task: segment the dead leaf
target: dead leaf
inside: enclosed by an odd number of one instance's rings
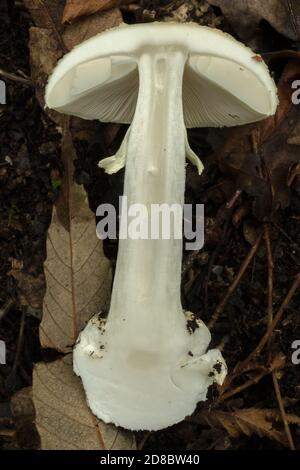
[[[38,276],[36,277],[29,274],[15,269],[13,269],[8,272],[8,274],[18,281],[19,293],[20,301],[21,305],[25,306],[29,306],[35,310],[41,310],[43,303],[43,299],[45,292],[45,280],[43,275]]]
[[[31,387],[27,387],[18,391],[12,396],[10,404],[12,413],[14,417],[27,416],[33,418],[35,414],[34,406],[32,400],[32,391]]]
[[[47,247],[47,258],[44,266],[47,286],[44,302],[44,311],[43,318],[40,328],[40,339],[43,347],[50,347],[63,352],[69,352],[76,340],[78,335],[92,315],[99,312],[109,298],[111,285],[111,270],[109,261],[104,257],[102,243],[96,236],[96,229],[95,216],[89,208],[86,193],[82,186],[73,183],[73,158],[75,158],[75,152],[69,131],[65,132],[62,144],[62,155],[65,171],[61,194],[53,210],[52,221],[48,232]]]
[[[23,269],[24,265],[22,260],[17,259],[10,257],[9,260],[11,262],[11,266],[12,270],[21,271]]]
[[[96,14],[90,17],[82,18],[74,25],[66,26],[62,25],[62,20],[65,3],[65,0],[24,0],[25,5],[30,12],[34,20],[35,24],[38,28],[46,29],[51,32],[52,43],[56,43],[53,49],[58,49],[62,55],[83,41],[109,28],[117,26],[123,21],[121,12],[115,8],[103,14]],[[51,49],[51,45],[47,44],[46,49]],[[44,60],[47,61],[47,56],[45,53]]]
[[[251,408],[247,409],[243,409],[230,412],[225,412],[217,410],[207,411],[205,410],[189,419],[203,425],[208,425],[213,428],[224,428],[231,438],[237,438],[242,435],[250,436],[254,434],[258,435],[260,437],[266,437],[272,440],[279,442],[284,445],[287,445],[286,435],[281,424],[281,417],[278,411],[271,409],[265,409]],[[288,423],[300,425],[300,418],[294,415],[287,415]]]
[[[243,224],[243,234],[246,241],[252,246],[254,246],[261,232],[261,228],[260,225],[255,225],[251,219],[246,219]]]
[[[32,387],[26,387],[16,392],[11,399],[10,405],[16,428],[17,435],[16,436],[19,448],[24,449],[40,449],[40,441],[34,421],[35,419],[35,411],[32,396]]]
[[[62,359],[48,364],[39,363],[35,368],[33,375],[33,394],[36,412],[36,423],[41,438],[42,450],[133,450],[135,446],[135,440],[132,433],[121,430],[112,425],[103,424],[92,414],[87,405],[80,379],[72,371],[72,358],[70,354]]]
[[[218,150],[217,158],[221,171],[234,182],[236,189],[242,189],[249,195],[253,197],[252,211],[258,220],[268,220],[278,208],[285,208],[289,205],[290,191],[288,183],[290,172],[293,166],[300,162],[300,155],[296,146],[290,144],[290,137],[294,135],[295,130],[299,124],[300,117],[297,107],[292,104],[291,95],[293,91],[291,84],[293,80],[300,76],[300,61],[293,61],[287,65],[278,86],[280,103],[276,115],[259,123],[235,128],[230,131],[226,142],[222,149]]]
[[[36,86],[36,94],[42,109],[45,105],[44,98],[44,89],[49,77],[57,62],[64,54],[83,41],[107,29],[118,26],[122,21],[122,17],[120,11],[116,9],[100,14],[93,15],[92,17],[80,19],[75,25],[71,25],[66,27],[62,26],[61,22],[64,6],[64,0],[24,0],[26,6],[30,12],[34,20],[37,27],[30,27],[30,41],[29,45],[30,49],[31,76]],[[52,110],[47,109],[47,112],[50,117],[58,126],[62,126],[62,115]]]
[[[236,31],[240,38],[246,39],[252,36],[257,28],[261,20],[265,20],[271,24],[277,31],[292,40],[300,40],[300,3],[295,1],[277,0],[207,0],[210,4],[221,8],[223,14]]]
[[[63,31],[64,29],[61,23],[61,18],[62,18],[65,0],[23,0],[24,4],[29,11],[32,16],[36,26],[40,28],[46,29],[52,32],[52,36],[59,46],[60,50],[63,52],[67,52],[67,50],[62,37]]]
[[[114,9],[101,13],[97,13],[91,16],[79,18],[75,23],[67,26],[64,32],[63,37],[64,42],[70,51],[73,47],[97,34],[101,33],[107,29],[119,26],[123,20],[121,13],[119,9]]]
[[[44,90],[45,85],[51,73],[59,58],[62,58],[63,53],[51,31],[52,30],[34,27],[30,27],[30,40],[29,44],[31,55],[30,54],[31,66],[31,75],[37,87]]]
[[[62,23],[71,23],[80,17],[85,16],[91,15],[95,13],[98,13],[119,7],[120,5],[130,3],[131,0],[67,0],[66,4],[64,9]]]
[[[31,76],[35,83],[36,89],[36,95],[41,107],[45,108],[45,101],[44,97],[46,84],[49,76],[54,68],[57,62],[62,57],[63,52],[55,36],[53,36],[52,30],[43,28],[31,27],[30,30],[30,42],[29,40],[30,54]],[[62,126],[62,115],[52,110],[47,109],[47,113],[51,119],[55,121],[58,126]]]

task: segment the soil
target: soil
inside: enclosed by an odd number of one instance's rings
[[[62,172],[60,157],[59,137],[55,125],[46,115],[36,100],[34,87],[6,79],[8,104],[0,106],[0,285],[0,339],[6,342],[8,363],[0,366],[0,440],[2,449],[19,448],[35,448],[36,436],[31,442],[19,440],[14,432],[15,424],[9,409],[10,399],[16,391],[31,385],[31,376],[34,363],[46,357],[39,344],[38,328],[42,313],[40,300],[44,290],[43,263],[46,256],[46,240],[53,204],[58,195]],[[195,170],[189,165],[187,171],[186,201],[205,204],[206,223],[205,246],[198,254],[184,253],[182,295],[184,307],[188,310],[201,313],[201,320],[208,322],[219,301],[223,298],[252,247],[245,238],[244,224],[232,225],[233,210],[226,209],[227,195],[218,189],[223,176],[213,161],[204,176],[198,177]],[[268,279],[266,251],[263,242],[253,261],[227,304],[213,330],[214,346],[223,343],[223,352],[230,370],[252,352],[267,328],[267,291]],[[283,449],[282,445],[264,437],[243,435],[234,439],[222,430],[193,422],[185,421],[169,429],[149,434],[137,433],[138,442],[144,450],[189,449]],[[296,182],[292,189],[290,205],[285,211],[278,211],[269,227],[274,260],[274,313],[278,310],[299,271],[300,260],[299,253],[300,184]],[[76,166],[76,181],[85,185],[90,197],[90,204],[93,211],[100,202],[116,202],[122,193],[123,172],[108,178],[96,165],[100,157],[109,155],[117,148],[126,130],[122,125],[106,147],[77,141],[78,159]],[[18,75],[22,73],[30,77],[28,31],[32,21],[28,13],[16,2],[8,2],[9,7],[5,8],[6,2],[1,2],[0,43],[0,68]],[[283,320],[273,333],[271,352],[281,351],[286,357],[285,367],[280,371],[280,386],[286,412],[300,416],[300,396],[299,367],[292,364],[292,342],[300,339],[299,294],[295,295],[285,311]],[[225,411],[254,407],[279,409],[270,373],[256,384],[223,403],[219,409]],[[193,130],[188,133],[191,145],[204,161],[208,161],[216,142],[225,138],[226,131]],[[106,242],[105,249],[107,256],[115,263],[117,251],[117,242]],[[211,388],[206,407],[210,407],[218,392],[216,388]],[[255,231],[260,224],[249,214],[248,219],[250,230]],[[295,443],[300,445],[299,428],[291,426]],[[273,34],[276,47],[281,40],[277,33],[266,27],[266,34]],[[268,361],[264,352],[257,360],[262,365]],[[247,197],[242,194],[238,204],[247,203]],[[243,380],[235,382],[237,386],[248,378],[244,373]],[[286,48],[286,40],[282,37],[281,47]],[[104,134],[108,126],[101,126]],[[13,431],[5,434],[3,429]],[[232,187],[231,198],[235,195]]]

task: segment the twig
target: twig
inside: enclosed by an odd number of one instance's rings
[[[14,388],[14,383],[21,353],[23,344],[24,334],[25,322],[26,314],[25,307],[22,312],[21,322],[20,325],[16,351],[13,365],[11,370],[6,380],[5,384],[7,389],[12,391]]]
[[[238,364],[236,366],[230,376],[226,380],[222,388],[223,396],[230,386],[233,381],[242,374],[252,369],[253,367],[251,364],[253,359],[255,359],[261,352],[267,343],[274,330],[281,319],[285,310],[288,306],[293,296],[298,288],[300,284],[300,272],[296,277],[286,297],[280,307],[277,313],[270,326],[264,335],[261,339],[256,347],[245,360]]]
[[[239,393],[243,391],[260,382],[260,380],[271,373],[271,371],[269,370],[264,370],[264,371],[257,375],[251,379],[250,379],[241,385],[234,388],[225,393],[222,393],[219,397],[216,402],[216,404],[219,404]]]
[[[13,299],[8,299],[4,305],[4,306],[0,308],[0,321],[6,316],[14,305],[15,303]]]
[[[120,7],[119,7],[122,11],[135,12],[138,10],[140,10],[143,8],[140,5],[133,3],[126,5],[120,5]]]
[[[243,190],[239,189],[237,190],[236,190],[233,196],[226,204],[226,208],[229,209],[233,209],[236,204],[242,193],[242,191]]]
[[[213,267],[213,266],[223,247],[225,242],[228,237],[228,233],[230,233],[229,225],[231,209],[230,211],[227,215],[227,219],[224,226],[221,237],[209,260],[209,262],[206,276],[204,282],[204,304],[205,312],[207,315],[208,309],[208,287]]]
[[[31,78],[24,72],[22,71],[24,70],[18,69],[17,70],[18,74],[22,77],[30,81],[31,81]]]
[[[283,228],[273,221],[272,223],[275,228],[287,239],[296,250],[300,253],[300,249],[298,245],[286,232]]]
[[[58,30],[54,20],[52,16],[49,11],[49,7],[44,1],[38,0],[38,6],[42,11],[45,18],[47,18],[54,35],[63,53],[67,53],[69,51],[68,50],[63,40],[62,36]]]
[[[268,277],[268,294],[267,315],[267,319],[268,328],[270,328],[273,320],[273,274],[274,266],[271,246],[269,226],[266,223],[264,226],[264,238],[266,249],[267,255]],[[269,347],[270,343],[271,336],[269,339]]]
[[[0,69],[0,76],[9,80],[12,81],[20,83],[23,85],[33,87],[35,86],[33,81],[27,78],[20,77],[19,75],[16,75],[9,72],[7,72],[2,69]]]
[[[217,349],[221,352],[223,352],[226,344],[227,344],[230,339],[230,335],[225,335],[222,339],[220,343],[216,346],[216,350]]]
[[[262,232],[258,237],[255,243],[248,254],[241,267],[233,282],[229,287],[226,294],[217,306],[208,325],[209,329],[213,328],[219,317],[223,311],[229,299],[236,289],[247,269],[252,260],[256,254],[261,242],[262,236]]]
[[[300,175],[300,164],[298,164],[292,171],[288,179],[288,186],[291,187],[296,177]]]
[[[288,306],[292,298],[300,285],[300,273],[298,273],[295,278],[293,283],[286,297],[282,303],[272,322],[264,335],[261,339],[256,347],[245,360],[240,363],[237,367],[233,378],[237,377],[248,365],[251,361],[259,355],[267,343],[274,330],[278,324],[281,320],[285,310]]]
[[[22,314],[19,332],[17,345],[16,352],[12,369],[13,374],[14,373],[16,373],[18,365],[20,354],[22,349],[24,333],[25,323],[26,313],[25,309],[23,309]]]
[[[235,377],[234,373],[227,379],[224,385],[221,390],[220,395],[216,402],[218,404],[247,389],[252,386],[257,384],[261,379],[277,370],[279,370],[283,368],[285,362],[283,361],[282,357],[276,356],[270,361],[269,366],[251,365],[250,364],[246,370],[243,370],[243,373],[253,371],[255,372],[260,371],[259,373],[242,384],[228,391],[227,391],[232,382]]]
[[[272,377],[276,396],[281,415],[284,426],[285,431],[289,445],[290,449],[292,450],[296,450],[292,435],[286,415],[283,403],[280,389],[277,377],[276,376],[276,372],[272,371]]]
[[[266,247],[268,266],[268,304],[267,308],[268,316],[268,328],[270,328],[272,324],[273,320],[273,274],[274,266],[271,246],[270,237],[269,227],[266,223],[264,226],[264,238]],[[275,372],[273,369],[272,374],[272,378],[274,386],[275,393],[277,401],[288,442],[291,450],[295,450],[295,447],[289,424],[287,420],[285,409],[283,403],[280,389],[277,377]],[[269,354],[270,356],[270,348],[272,335],[271,334],[268,340]]]
[[[3,437],[12,439],[16,437],[16,429],[0,429],[0,436]]]
[[[298,41],[300,41],[300,34],[298,24],[298,18],[295,14],[291,0],[288,0],[288,7],[290,14],[290,15],[295,33],[297,37]]]
[[[142,450],[144,447],[149,438],[153,433],[150,431],[148,432],[146,432],[141,441],[138,445],[137,448],[138,451]]]
[[[209,260],[207,272],[206,276],[204,280],[204,306],[205,314],[209,313],[208,312],[208,287],[213,267],[214,264],[229,236],[230,236],[231,230],[229,227],[233,211],[241,194],[243,190],[237,189],[229,201],[227,201],[225,208],[226,212],[225,213],[225,221],[221,236]]]

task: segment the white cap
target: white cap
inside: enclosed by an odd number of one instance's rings
[[[100,34],[77,46],[60,61],[50,78],[46,91],[46,105],[61,112],[78,116],[85,119],[98,119],[103,122],[131,123],[136,105],[139,85],[138,66],[139,58],[146,49],[165,46],[180,46],[189,54],[183,79],[183,108],[186,127],[209,127],[232,126],[255,122],[274,114],[278,103],[276,87],[263,60],[250,49],[224,32],[192,23],[183,24],[175,23],[148,23],[146,24],[123,25]]]

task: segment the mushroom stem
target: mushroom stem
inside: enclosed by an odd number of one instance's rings
[[[131,127],[127,152],[124,194],[127,198],[128,208],[140,203],[146,208],[149,215],[145,223],[150,227],[151,204],[166,204],[180,214],[184,199],[185,175],[185,130],[182,105],[182,80],[186,56],[183,50],[164,50],[153,54],[150,50],[139,58],[139,73],[140,85],[136,111]],[[170,239],[130,239],[120,239],[115,278],[107,327],[119,329],[118,321],[125,320],[129,328],[136,332],[137,341],[147,342],[148,346],[155,350],[167,331],[179,321],[183,321],[180,293],[182,246],[182,224],[179,228],[180,238],[176,237],[173,220],[170,220]],[[124,227],[121,220],[121,232]]]

